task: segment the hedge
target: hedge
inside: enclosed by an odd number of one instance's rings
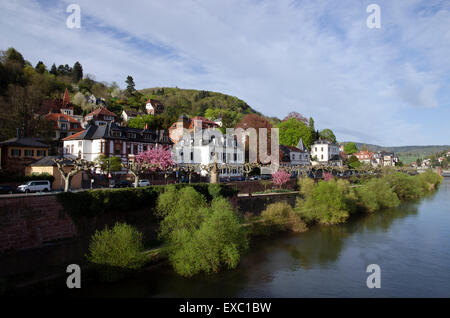
[[[153,186],[135,188],[103,189],[89,190],[78,192],[66,192],[57,194],[57,199],[66,211],[72,216],[83,216],[90,217],[111,212],[125,212],[145,208],[154,215],[157,199],[160,193],[164,192],[166,185],[155,185]],[[183,187],[190,186],[203,195],[209,203],[215,197],[219,195],[228,198],[237,194],[237,190],[227,185],[221,184],[213,184],[198,183],[194,184],[178,184],[172,185],[178,189]]]

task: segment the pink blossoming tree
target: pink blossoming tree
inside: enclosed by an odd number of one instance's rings
[[[135,158],[135,164],[139,167],[138,171],[141,173],[145,171],[150,171],[154,172],[159,171],[164,171],[166,180],[168,175],[169,170],[173,167],[174,163],[171,156],[171,152],[169,148],[162,147],[158,148],[153,147],[144,152],[139,153]],[[139,177],[139,172],[135,176],[135,186],[138,187]]]
[[[323,178],[325,181],[329,181],[333,179],[334,178],[332,173],[326,172],[323,173]]]
[[[290,180],[290,174],[283,170],[280,170],[272,174],[272,179],[274,184],[279,186],[280,187]]]

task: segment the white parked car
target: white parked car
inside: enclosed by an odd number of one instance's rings
[[[145,179],[141,179],[140,181],[139,179],[138,185],[139,187],[150,186],[150,184],[149,180]]]
[[[33,192],[39,192],[44,191],[42,192],[47,192],[51,190],[51,186],[50,181],[46,180],[38,180],[34,181],[30,181],[25,184],[18,186],[17,191],[20,192],[28,193]]]

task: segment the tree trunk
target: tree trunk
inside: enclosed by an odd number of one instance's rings
[[[64,178],[64,184],[65,182],[64,192],[68,192],[70,188],[70,186],[71,176],[67,176],[65,177]]]

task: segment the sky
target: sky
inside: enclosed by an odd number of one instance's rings
[[[169,0],[134,1],[78,0],[61,1],[1,0],[0,5],[0,49],[16,48],[34,65],[41,59],[49,68],[53,63],[73,65],[77,61],[81,62],[85,74],[93,74],[96,80],[110,83],[114,81],[124,88],[127,74],[133,76],[137,89],[163,86],[216,91],[238,97],[263,114],[283,118],[292,110],[315,119],[316,128],[331,128],[339,141],[352,141],[389,146],[416,145],[450,145],[450,1],[426,0],[387,0],[294,1],[234,0]],[[66,10],[71,3],[80,6],[81,28],[67,28],[66,21],[70,14]],[[368,28],[367,19],[374,12],[366,12],[371,3],[380,7],[380,28]]]

